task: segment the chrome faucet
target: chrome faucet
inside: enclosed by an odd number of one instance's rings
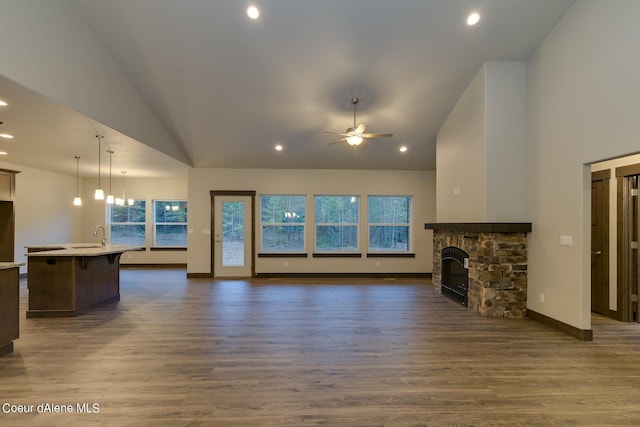
[[[93,235],[96,236],[97,236],[98,230],[101,229],[102,231],[102,235],[101,246],[104,247],[106,246],[105,229],[103,225],[98,225],[95,229]]]

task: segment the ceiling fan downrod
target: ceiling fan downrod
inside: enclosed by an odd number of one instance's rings
[[[353,126],[355,129],[357,125],[356,122],[356,107],[359,102],[359,98],[355,97],[353,99],[352,97],[351,103],[353,104],[354,112],[354,117]]]

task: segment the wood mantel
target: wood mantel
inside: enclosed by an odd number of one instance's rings
[[[423,228],[430,230],[439,231],[462,232],[493,233],[528,233],[532,231],[532,223],[524,222],[474,222],[472,223],[425,223]]]

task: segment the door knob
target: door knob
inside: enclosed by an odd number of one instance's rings
[[[602,253],[602,251],[593,251],[591,252],[595,255],[601,255]]]

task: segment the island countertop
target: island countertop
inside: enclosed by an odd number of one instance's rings
[[[26,265],[24,264],[26,263],[18,262],[0,262],[0,270],[15,268]]]
[[[25,247],[28,252],[25,256],[36,257],[54,257],[95,256],[106,255],[134,251],[143,250],[143,246],[135,246],[115,244],[108,244],[103,247],[98,243],[65,243],[63,244],[31,245]]]

